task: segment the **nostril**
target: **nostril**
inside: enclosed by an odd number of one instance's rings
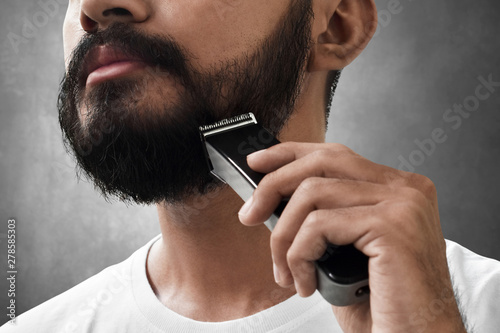
[[[111,9],[105,10],[102,15],[106,17],[110,15],[123,16],[132,16],[131,12],[123,8],[113,8]]]
[[[83,29],[87,32],[91,33],[96,31],[98,26],[98,23],[86,15],[82,13],[81,18],[81,25]]]

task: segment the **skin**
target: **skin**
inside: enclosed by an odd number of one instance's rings
[[[435,187],[429,179],[376,164],[363,158],[341,144],[325,144],[324,87],[328,71],[343,68],[353,61],[370,40],[376,25],[376,9],[372,0],[315,0],[313,6],[315,15],[311,37],[314,41],[299,102],[290,121],[279,136],[283,144],[249,157],[249,165],[257,171],[268,173],[255,192],[251,201],[240,212],[243,202],[231,189],[225,188],[206,197],[194,197],[180,205],[157,204],[162,237],[151,249],[147,262],[148,278],[158,298],[165,306],[182,315],[199,321],[224,321],[248,316],[283,301],[297,292],[302,296],[312,295],[316,284],[311,263],[320,257],[326,241],[340,245],[352,243],[371,258],[369,263],[371,296],[370,302],[343,308],[331,307],[345,332],[411,332],[423,327],[411,322],[411,318],[419,314],[426,319],[425,329],[430,332],[465,332],[455,299],[445,292],[452,290],[440,225]],[[84,33],[107,26],[116,21],[126,22],[147,33],[160,33],[167,31],[194,56],[193,65],[205,69],[254,49],[262,38],[270,33],[289,5],[288,1],[254,0],[250,1],[71,0],[64,25],[64,48],[66,61]],[[292,197],[272,235],[263,224],[283,196]],[[437,299],[444,304],[438,314],[422,313]],[[122,8],[129,12],[125,16],[105,11],[114,8]],[[138,79],[146,73],[134,72]],[[160,96],[151,95],[151,103]]]

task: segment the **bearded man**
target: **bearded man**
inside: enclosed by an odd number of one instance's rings
[[[4,325],[2,332],[418,332],[465,332],[473,326],[480,332],[492,332],[500,326],[499,311],[500,287],[500,263],[478,256],[452,242],[445,241],[441,231],[435,186],[428,178],[373,163],[340,144],[324,143],[330,106],[340,72],[360,54],[375,32],[377,12],[373,0],[203,1],[138,0],[71,0],[64,25],[66,72],[59,96],[59,118],[67,146],[83,171],[106,197],[117,197],[124,201],[157,205],[161,234],[120,264],[111,267],[17,318],[17,326]],[[267,174],[245,205],[232,189],[209,174],[198,127],[249,112],[253,112],[259,122],[283,143],[248,156],[251,169]],[[314,265],[327,243],[342,245],[352,244],[369,257],[369,301],[343,307],[330,306],[318,293]],[[283,198],[291,198],[272,233],[263,225]]]

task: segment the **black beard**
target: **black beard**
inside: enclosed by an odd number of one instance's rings
[[[161,202],[177,203],[197,194],[204,195],[224,185],[210,176],[198,130],[200,126],[252,111],[260,123],[277,136],[292,114],[299,94],[311,44],[310,36],[313,14],[310,0],[292,0],[289,12],[279,23],[274,31],[253,54],[227,62],[222,68],[201,73],[189,67],[189,55],[170,37],[145,35],[126,24],[117,23],[104,30],[86,35],[75,49],[66,75],[61,84],[58,102],[59,118],[67,149],[73,153],[80,168],[107,199],[115,196],[124,201],[145,204]],[[86,55],[97,46],[105,44],[119,48],[123,53],[142,58],[149,66],[142,80],[127,78],[104,82],[95,86],[89,93],[85,94],[85,83],[82,79],[81,69]],[[166,82],[175,88],[175,98],[152,98],[166,95],[173,90],[165,88]],[[87,111],[85,115],[80,115],[82,108]]]

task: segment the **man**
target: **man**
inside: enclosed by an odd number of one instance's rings
[[[105,196],[117,196],[125,201],[157,204],[162,236],[154,239],[127,260],[104,271],[59,296],[18,317],[16,326],[4,325],[2,332],[315,332],[465,332],[473,327],[479,332],[492,332],[498,325],[500,269],[498,262],[476,256],[452,242],[445,243],[441,231],[435,189],[430,179],[372,163],[341,145],[324,143],[328,110],[340,70],[352,62],[368,43],[376,27],[376,9],[372,0],[347,0],[235,1],[231,3],[214,1],[84,0],[70,2],[64,26],[66,72],[59,98],[60,122],[68,144],[82,169]],[[284,143],[248,157],[251,168],[268,174],[245,206],[233,191],[208,175],[197,127],[246,112],[253,112],[261,123]],[[369,257],[370,302],[340,308],[328,305],[317,292],[313,262],[320,257],[328,242],[341,245],[352,243]],[[283,197],[291,198],[272,235],[263,224]]]

